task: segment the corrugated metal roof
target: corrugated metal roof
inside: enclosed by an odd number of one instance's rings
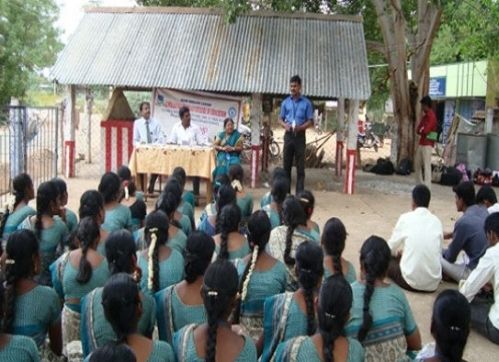
[[[365,100],[370,96],[370,83],[367,62],[367,55],[362,22],[362,18],[311,14],[283,14],[258,12],[238,17],[234,24],[227,24],[222,13],[207,9],[177,8],[96,8],[87,11],[77,29],[60,55],[52,70],[52,77],[62,84],[89,85],[107,85],[144,88],[161,87],[178,89],[244,93],[288,94],[289,88],[289,77],[298,73],[304,81],[304,94],[313,97],[341,97]]]

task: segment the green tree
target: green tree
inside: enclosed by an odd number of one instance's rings
[[[4,39],[3,44],[0,43],[0,106],[8,104],[10,97],[23,98],[29,86],[30,76],[33,72],[38,71],[53,64],[62,45],[58,40],[59,32],[54,25],[58,15],[59,9],[54,0],[9,0],[0,2],[0,33]]]
[[[493,0],[467,0],[456,2],[450,2],[445,6],[442,18],[442,24],[435,40],[430,59],[431,64],[441,64],[485,59],[492,58],[499,59],[499,1]]]

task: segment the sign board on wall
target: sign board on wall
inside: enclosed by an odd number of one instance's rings
[[[444,97],[446,93],[446,77],[431,77],[429,83],[429,96],[432,97]]]
[[[201,92],[189,92],[167,89],[154,89],[153,96],[152,117],[156,119],[162,126],[164,134],[168,137],[174,124],[180,121],[179,114],[179,109],[183,106],[187,106],[190,110],[191,118],[191,122],[197,125],[201,128],[204,137],[212,141],[217,134],[223,130],[223,123],[226,118],[232,118],[236,124],[236,128],[241,115],[241,106],[242,100],[239,98]]]

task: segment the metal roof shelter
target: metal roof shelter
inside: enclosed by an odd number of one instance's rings
[[[74,85],[110,85],[118,87],[144,88],[148,89],[157,87],[230,93],[252,93],[287,94],[289,90],[289,77],[298,73],[304,81],[304,92],[308,97],[325,98],[345,98],[366,100],[371,94],[362,18],[358,17],[299,13],[287,14],[268,12],[254,12],[239,16],[234,24],[228,24],[220,11],[210,9],[145,7],[123,8],[99,8],[86,9],[85,15],[52,69],[52,77],[61,84]]]

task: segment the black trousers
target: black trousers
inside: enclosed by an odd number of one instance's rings
[[[296,187],[296,193],[298,193],[304,189],[305,173],[305,155],[306,141],[305,132],[294,133],[292,132],[286,132],[284,138],[283,163],[283,167],[291,182],[291,173],[294,160],[296,163],[297,176]]]

